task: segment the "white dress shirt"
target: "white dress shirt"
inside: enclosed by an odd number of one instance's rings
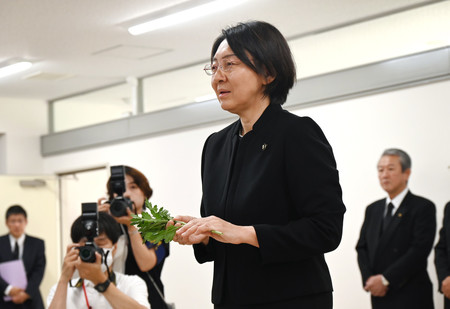
[[[11,246],[11,251],[14,252],[16,242],[18,243],[19,251],[19,259],[22,259],[23,254],[25,237],[26,237],[25,234],[23,234],[18,238],[17,239],[10,234],[9,233],[9,238]]]
[[[392,199],[388,196],[387,195],[386,202],[386,206],[390,204],[388,203],[392,203],[394,207],[392,211],[392,215],[394,215],[400,206],[403,200],[408,192],[408,187],[405,187],[405,189]],[[385,215],[387,211],[387,206],[385,209]]]
[[[136,275],[126,275],[119,273],[115,273],[116,279],[116,286],[119,290],[147,308],[151,308],[148,300],[148,296],[147,287],[144,280]],[[91,281],[85,280],[86,293],[90,306],[94,309],[111,309],[113,308],[108,302],[104,295],[95,290],[94,285]],[[82,287],[70,287],[68,284],[67,291],[66,309],[71,309],[86,308],[86,301],[83,289]],[[57,284],[55,284],[51,289],[47,298],[47,305],[50,306],[56,292]],[[72,279],[72,285],[74,285],[78,282],[79,278]]]
[[[25,237],[26,237],[25,234],[23,234],[17,239],[10,234],[9,233],[9,238],[11,246],[11,252],[14,252],[16,242],[18,243],[19,251],[19,259],[22,259],[23,254]],[[12,285],[8,285],[6,289],[4,291],[4,295],[7,296],[8,296],[10,292],[13,287]]]

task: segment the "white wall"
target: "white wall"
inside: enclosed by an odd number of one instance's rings
[[[46,101],[21,99],[0,98],[0,136],[0,146],[5,148],[0,150],[0,160],[4,160],[0,164],[0,173],[9,174],[33,174],[42,173],[42,159],[40,155],[40,136],[48,133],[47,122],[47,105]]]
[[[365,208],[369,203],[385,196],[377,181],[376,164],[383,150],[390,147],[402,148],[412,156],[412,171],[409,186],[413,193],[429,198],[437,205],[438,230],[442,225],[443,208],[446,202],[450,200],[450,131],[450,81],[417,87],[351,100],[344,102],[301,110],[296,113],[311,116],[321,125],[334,149],[340,174],[347,211],[344,221],[344,233],[342,243],[338,249],[327,256],[335,286],[335,308],[354,309],[370,308],[368,294],[363,292],[360,274],[357,265],[355,247],[364,215]],[[434,254],[429,257],[429,273],[432,279],[435,292],[435,308],[443,308],[442,296],[437,291],[437,281],[433,262]],[[352,293],[350,298],[348,291]]]
[[[362,289],[361,282],[354,249],[362,222],[366,205],[385,196],[377,181],[376,164],[381,152],[387,147],[400,147],[411,155],[413,163],[410,185],[412,192],[427,197],[436,203],[439,229],[442,221],[443,206],[450,198],[450,121],[450,80],[437,83],[330,104],[296,110],[296,114],[310,116],[319,123],[333,146],[340,174],[347,211],[345,218],[343,239],[339,248],[327,256],[334,283],[335,293],[335,309],[359,309],[370,308],[369,296]],[[154,190],[153,202],[170,210],[172,215],[181,214],[198,215],[201,195],[200,178],[200,159],[203,142],[210,133],[224,127],[226,123],[212,125],[84,151],[44,158],[44,173],[79,169],[105,163],[130,165],[146,173]],[[168,300],[176,302],[179,309],[210,308],[210,290],[212,275],[212,265],[199,265],[195,262],[191,248],[173,244],[163,274]],[[437,292],[437,282],[433,263],[434,253],[429,257],[429,271],[434,284],[436,308],[442,308],[442,297]]]

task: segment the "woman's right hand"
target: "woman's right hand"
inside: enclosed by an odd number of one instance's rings
[[[188,216],[177,216],[168,222],[167,226],[171,226],[173,225],[177,226],[181,226],[188,223],[193,220],[197,219],[196,217]],[[172,240],[182,245],[190,245],[194,244],[188,239],[190,238],[184,238],[178,233],[177,232]],[[195,243],[204,243],[205,245],[209,242],[209,237],[206,237]],[[184,224],[180,223],[178,222],[184,222]]]
[[[110,205],[110,204],[106,198],[104,197],[102,197],[97,200],[98,210],[99,211],[103,211],[109,213]]]

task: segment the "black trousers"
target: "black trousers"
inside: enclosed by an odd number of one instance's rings
[[[219,305],[215,304],[213,309],[281,309],[279,308],[286,309],[332,309],[333,305],[332,292],[328,293],[324,293],[307,296],[286,301],[269,304],[245,305],[237,305],[233,304],[223,305]]]
[[[450,309],[450,299],[449,299],[444,296],[444,309]]]

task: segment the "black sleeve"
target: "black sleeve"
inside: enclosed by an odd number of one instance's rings
[[[441,284],[444,279],[448,276],[450,276],[450,266],[448,253],[449,247],[448,249],[448,244],[447,235],[449,231],[449,227],[447,226],[450,222],[449,223],[450,217],[450,202],[446,204],[444,211],[444,216],[442,228],[440,229],[438,242],[434,248],[435,252],[435,264],[439,285],[439,290],[441,290]]]
[[[337,168],[332,149],[321,129],[311,118],[303,117],[288,127],[289,132],[285,141],[284,160],[286,179],[286,189],[289,193],[292,204],[299,218],[284,225],[260,224],[254,225],[260,247],[260,251],[263,263],[273,263],[298,261],[329,252],[337,248],[341,240],[345,207],[342,200],[342,195]]]
[[[206,246],[202,244],[195,244],[193,245],[194,253],[196,259],[199,263],[203,263],[214,260],[214,246],[213,244],[215,240],[211,238],[210,239],[208,245]],[[204,165],[206,153],[207,144],[210,139],[214,134],[211,134],[207,139],[204,144],[202,155],[201,170],[202,179],[203,179]],[[200,213],[201,217],[205,217],[206,216],[204,206],[202,201],[200,209]]]
[[[36,293],[40,293],[39,288],[41,282],[43,278],[44,273],[46,264],[45,249],[45,245],[43,240],[37,238],[36,245],[36,256],[33,264],[29,272],[28,280],[28,284],[26,290],[26,291],[32,298]]]
[[[366,282],[370,276],[374,274],[370,267],[369,255],[368,248],[367,239],[366,241],[367,230],[369,211],[369,206],[366,210],[365,217],[363,224],[361,228],[360,236],[356,246],[358,265],[360,269],[362,280],[363,288]]]

